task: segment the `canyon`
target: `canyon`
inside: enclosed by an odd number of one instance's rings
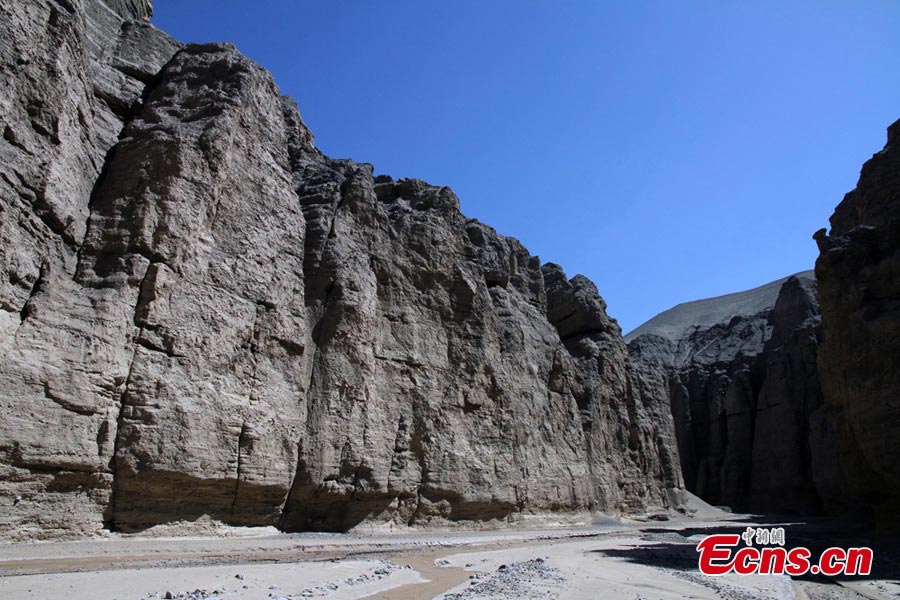
[[[593,282],[531,254],[520,242],[464,215],[452,189],[377,173],[369,163],[328,157],[319,150],[294,101],[281,93],[271,74],[226,43],[184,45],[150,24],[149,0],[0,0],[0,64],[6,85],[0,101],[0,411],[0,537],[15,540],[85,537],[210,521],[228,526],[274,527],[286,532],[585,525],[604,515],[664,519],[684,514],[690,493],[740,512],[848,515],[892,524],[900,504],[898,332],[900,317],[900,121],[888,128],[888,143],[863,168],[858,185],[836,208],[829,231],[815,233],[820,255],[815,268],[746,292],[678,305],[624,336]]]

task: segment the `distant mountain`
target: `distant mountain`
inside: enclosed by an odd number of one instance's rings
[[[687,488],[713,504],[727,505],[742,511],[820,513],[840,487],[834,467],[818,458],[827,454],[830,432],[824,419],[816,366],[816,349],[820,333],[818,304],[813,273],[808,270],[747,291],[681,304],[655,317],[625,336],[634,362],[665,371],[684,476]]]
[[[710,352],[708,348],[689,344],[680,344],[700,332],[719,326],[727,327],[733,319],[748,319],[761,317],[766,321],[775,304],[782,286],[790,277],[786,277],[752,289],[711,298],[681,303],[657,315],[624,336],[626,344],[648,334],[660,337],[673,342],[672,353],[659,356],[659,362],[675,365],[687,360],[695,360],[702,355],[714,360],[720,360],[724,357],[723,353],[729,351],[734,355],[742,351],[759,353],[768,334],[760,330],[761,335],[745,337],[737,336],[727,340],[730,344],[727,348],[717,347],[715,352]],[[804,281],[814,281],[814,272],[810,269],[791,276]]]

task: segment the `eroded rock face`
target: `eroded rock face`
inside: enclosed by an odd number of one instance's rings
[[[574,381],[566,380],[578,403],[587,439],[593,485],[603,510],[613,510],[622,505],[635,512],[644,509],[648,497],[658,506],[677,505],[683,502],[683,485],[673,432],[669,425],[670,417],[665,379],[659,370],[632,364],[617,322],[607,316],[605,303],[592,282],[581,275],[567,281],[559,265],[548,264],[543,267],[548,299],[548,314],[569,354],[577,363]]]
[[[824,229],[816,234],[820,255],[815,266],[822,308],[823,336],[819,358],[822,386],[827,407],[837,427],[836,457],[848,485],[848,494],[874,510],[877,518],[897,524],[897,510],[900,505],[900,449],[896,434],[896,424],[900,418],[900,265],[900,121],[889,127],[887,146],[864,164],[856,189],[846,195],[831,217],[831,230],[827,235]]]
[[[4,73],[4,90],[0,98],[3,138],[0,142],[0,299],[0,407],[0,530],[21,537],[96,531],[109,504],[112,478],[111,467],[119,405],[134,348],[130,341],[136,294],[126,289],[114,292],[90,289],[77,281],[81,251],[88,226],[92,192],[104,167],[106,157],[141,98],[147,83],[181,45],[143,21],[149,5],[128,2],[0,2],[0,66]]]
[[[824,411],[817,373],[817,346],[819,334],[819,309],[812,272],[805,272],[749,291],[680,305],[647,322],[626,337],[632,357],[648,369],[659,368],[666,374],[686,487],[711,503],[760,512],[817,513],[842,498],[840,475],[828,459],[835,435]]]
[[[362,524],[501,523],[550,512],[583,519],[592,511],[641,512],[678,506],[682,488],[663,379],[630,363],[619,330],[590,281],[541,263],[516,241],[462,215],[453,191],[415,180],[375,177],[371,166],[322,156],[292,101],[282,96],[268,73],[225,44],[182,46],[147,23],[150,2],[87,0],[80,2],[0,2],[2,64],[9,85],[2,99],[4,138],[0,143],[0,258],[5,270],[0,280],[0,492],[0,535],[24,538],[89,533],[106,526],[127,531],[205,516],[236,525],[276,525],[286,529],[345,529]]]

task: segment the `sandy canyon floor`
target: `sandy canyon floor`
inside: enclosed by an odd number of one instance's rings
[[[581,529],[564,529],[359,534],[285,534],[269,530],[225,530],[214,536],[162,537],[166,532],[137,536],[116,536],[95,540],[0,545],[0,599],[133,600],[176,598],[233,600],[322,598],[344,600],[367,598],[388,600],[437,599],[453,600],[533,598],[538,599],[642,600],[688,598],[711,599],[900,598],[895,559],[890,551],[876,555],[876,567],[872,577],[836,579],[811,576],[794,580],[785,576],[704,576],[697,570],[696,542],[710,532],[741,531],[749,525],[771,526],[774,521],[710,510],[692,517],[661,522],[608,522]],[[836,539],[826,522],[777,522],[786,529],[788,545],[832,544]]]

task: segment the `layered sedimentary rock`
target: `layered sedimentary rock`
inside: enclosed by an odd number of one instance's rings
[[[105,527],[128,530],[205,516],[236,525],[276,525],[286,529],[346,529],[363,523],[426,524],[505,522],[553,512],[584,518],[590,511],[635,512],[677,507],[682,487],[664,384],[658,372],[631,365],[619,331],[593,285],[531,255],[520,243],[462,215],[450,188],[374,175],[371,165],[327,158],[318,151],[292,100],[282,96],[268,73],[225,44],[182,46],[146,22],[150,2],[93,0],[1,3],[3,67],[8,85],[2,100],[0,276],[0,505],[0,534],[21,538],[86,533]]]
[[[0,142],[0,323],[0,411],[0,529],[21,536],[94,531],[109,503],[112,482],[110,463],[116,436],[118,409],[132,353],[132,314],[108,293],[88,289],[77,281],[82,244],[88,228],[92,191],[103,170],[107,155],[151,80],[180,45],[142,20],[148,8],[143,3],[59,2],[0,2],[0,67],[5,87],[0,98],[3,138]]]
[[[815,267],[821,301],[823,337],[819,357],[821,380],[826,403],[837,428],[837,462],[847,483],[849,493],[874,510],[878,518],[897,522],[897,511],[900,506],[900,445],[897,440],[897,424],[900,419],[900,251],[900,124],[900,120],[889,127],[887,146],[864,164],[856,189],[846,195],[830,219],[831,231],[820,230],[815,237],[821,252]]]
[[[646,498],[652,498],[655,505],[678,505],[681,500],[679,462],[672,428],[659,426],[670,421],[665,379],[659,369],[647,369],[631,363],[618,323],[607,316],[605,303],[592,282],[580,275],[568,281],[559,265],[547,264],[542,268],[547,289],[548,314],[569,354],[576,361],[575,380],[566,379],[578,403],[586,434],[593,479],[602,510],[616,510],[616,506],[625,506],[634,512],[646,508]],[[663,489],[657,481],[667,482]]]
[[[840,476],[828,459],[834,432],[825,416],[817,374],[817,342],[819,335],[819,310],[812,272],[805,272],[749,291],[680,305],[656,317],[625,336],[634,361],[666,373],[686,487],[710,502],[740,509],[767,512],[817,513],[841,498]]]

